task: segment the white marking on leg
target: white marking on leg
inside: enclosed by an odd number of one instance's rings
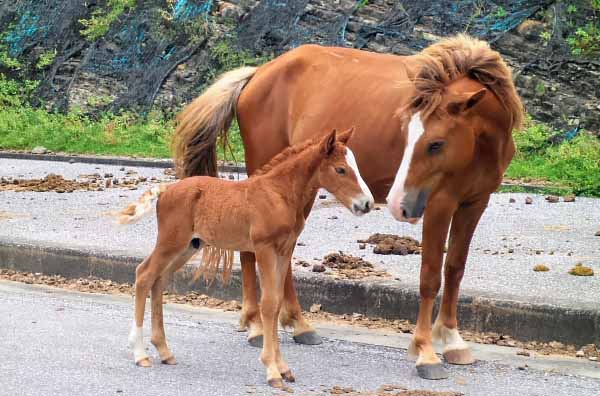
[[[415,113],[410,120],[408,128],[407,141],[401,163],[396,175],[394,182],[387,197],[387,202],[392,206],[392,210],[400,206],[405,193],[405,184],[414,152],[415,145],[423,134],[424,132],[424,127],[419,113]]]
[[[345,154],[346,161],[351,168],[352,168],[356,175],[358,183],[364,195],[366,195],[370,200],[374,200],[371,192],[361,175],[354,155],[350,148],[346,146],[346,156]]]
[[[135,321],[133,321],[131,329],[129,335],[129,340],[130,346],[133,350],[134,357],[134,361],[137,363],[142,360],[148,357],[145,350],[143,343],[143,327],[137,327]]]
[[[451,329],[447,327],[440,323],[436,323],[434,326],[433,333],[434,338],[442,342],[444,346],[444,352],[455,350],[460,350],[469,349],[468,345],[462,338],[459,333],[458,329]]]

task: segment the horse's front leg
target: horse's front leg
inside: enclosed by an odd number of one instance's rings
[[[467,206],[460,207],[453,216],[450,234],[449,248],[444,267],[445,276],[443,297],[441,307],[433,329],[433,337],[444,344],[443,356],[448,363],[464,365],[473,363],[474,359],[470,349],[458,332],[457,309],[460,283],[462,279],[472,236],[489,200],[489,195],[486,199],[472,203]]]
[[[437,196],[430,198],[424,217],[422,245],[423,249],[420,278],[420,305],[415,332],[409,348],[409,356],[417,359],[416,366],[418,374],[421,378],[430,379],[440,379],[447,378],[447,374],[434,350],[432,343],[432,313],[437,295],[441,284],[441,270],[444,247],[451,218],[456,206],[452,204],[450,198]]]

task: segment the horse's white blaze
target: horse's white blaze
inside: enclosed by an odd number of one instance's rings
[[[414,152],[415,145],[423,134],[424,132],[424,127],[419,113],[415,113],[412,117],[409,123],[408,130],[407,141],[401,163],[396,175],[394,182],[387,197],[387,201],[390,206],[390,209],[396,218],[402,217],[402,212],[397,216],[395,211],[399,211],[405,192],[405,184]]]
[[[374,199],[370,190],[360,174],[356,160],[354,155],[350,148],[346,147],[346,153],[345,157],[348,164],[354,171],[358,181],[360,187],[363,193],[370,202],[373,203]]]
[[[133,321],[131,329],[129,335],[129,339],[130,347],[133,349],[134,359],[136,363],[146,358],[147,357],[143,343],[143,327],[137,327],[135,321]]]

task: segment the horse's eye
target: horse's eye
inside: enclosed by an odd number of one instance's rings
[[[335,170],[338,174],[343,175],[345,175],[346,171],[345,169],[341,167],[337,167],[336,169],[335,167]]]
[[[442,149],[444,144],[444,142],[439,141],[437,142],[430,143],[427,149],[429,155],[430,153],[431,155],[439,153]]]

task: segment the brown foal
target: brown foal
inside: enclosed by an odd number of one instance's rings
[[[135,318],[129,338],[136,364],[146,367],[152,364],[144,349],[142,331],[146,297],[152,290],[152,344],[157,348],[161,361],[166,364],[175,364],[175,359],[167,345],[163,326],[162,295],[166,280],[175,271],[183,266],[201,247],[204,251],[203,263],[199,270],[207,279],[214,278],[219,264],[223,261],[223,280],[227,280],[231,271],[233,251],[253,252],[257,257],[261,290],[260,314],[264,328],[264,342],[261,359],[267,370],[267,382],[274,387],[283,387],[283,380],[295,381],[291,371],[281,355],[277,333],[278,319],[284,295],[284,283],[288,272],[295,243],[305,224],[305,211],[319,188],[324,187],[356,215],[361,215],[370,211],[374,203],[373,197],[361,177],[350,149],[345,145],[354,130],[349,130],[336,136],[335,130],[323,138],[288,147],[247,180],[235,182],[204,176],[186,178],[173,184],[153,188],[120,213],[119,222],[129,223],[137,220],[151,209],[150,202],[157,197],[158,238],[153,252],[137,267],[135,289]]]

